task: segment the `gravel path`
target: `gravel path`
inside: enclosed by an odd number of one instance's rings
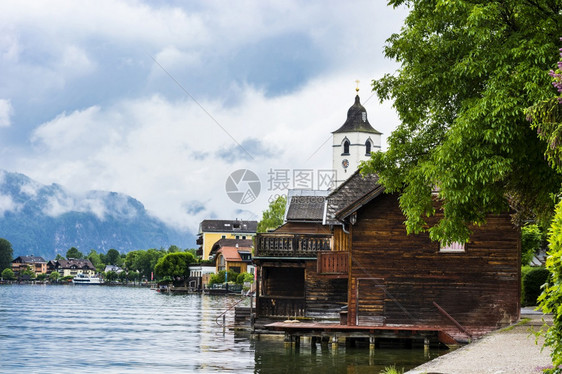
[[[553,317],[540,315],[528,310],[522,312],[522,319],[527,318],[532,319],[524,324],[519,324],[507,329],[498,330],[487,335],[481,339],[445,355],[435,359],[407,372],[406,374],[482,374],[491,373],[495,374],[514,373],[529,374],[534,373],[541,373],[543,368],[552,367],[548,349],[541,350],[543,339],[539,339],[536,345],[535,336],[530,332],[541,328],[543,318],[548,322]]]

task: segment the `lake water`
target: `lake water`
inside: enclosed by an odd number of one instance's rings
[[[217,317],[230,306],[239,301],[240,297],[197,295],[172,296],[158,293],[147,288],[88,286],[0,285],[0,373],[159,373],[220,372],[247,373],[377,373],[385,367],[395,363],[397,368],[412,368],[428,360],[422,349],[378,349],[370,356],[368,348],[348,348],[342,346],[333,352],[331,346],[314,350],[304,341],[299,349],[285,348],[282,338],[262,335],[258,338],[247,333],[222,329],[216,322]],[[233,312],[227,315],[227,324],[233,324]],[[443,352],[430,351],[431,358]]]

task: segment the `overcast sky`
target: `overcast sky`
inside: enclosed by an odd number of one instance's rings
[[[274,187],[286,170],[291,188],[295,169],[317,171],[331,169],[331,133],[343,124],[354,100],[356,80],[360,80],[360,95],[372,126],[383,133],[383,146],[399,120],[389,104],[380,105],[376,96],[371,97],[370,80],[395,71],[397,66],[382,55],[386,38],[400,30],[406,10],[386,6],[386,1],[154,1],[99,0],[91,1],[57,0],[42,1],[4,0],[0,3],[0,169],[23,173],[44,184],[58,183],[77,193],[93,189],[126,193],[141,201],[150,212],[169,223],[194,232],[202,219],[259,219],[271,196],[287,192]],[[262,185],[257,199],[247,204],[237,204],[226,195],[225,184],[231,172],[246,168],[257,174]]]

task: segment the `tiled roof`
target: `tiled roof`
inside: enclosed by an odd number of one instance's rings
[[[221,248],[226,247],[234,247],[238,246],[237,248],[245,250],[251,251],[253,246],[253,240],[249,239],[228,239],[219,239],[213,246],[210,252],[210,255],[217,253]]]
[[[55,260],[58,264],[57,268],[64,269],[69,269],[73,267],[75,267],[79,269],[83,269],[96,270],[95,268],[89,259],[71,259],[67,260],[63,259]]]
[[[304,222],[302,221],[311,222],[322,222],[323,219],[325,202],[326,197],[330,192],[326,190],[289,190],[287,201],[287,209],[285,217],[285,222]]]
[[[226,261],[234,261],[241,262],[242,260],[239,253],[239,248],[233,247],[222,247],[217,253],[217,258],[218,256],[221,252]]]
[[[20,256],[13,260],[15,261],[12,262],[31,263],[47,263],[47,262],[43,257],[37,256]],[[18,260],[19,258],[19,262]]]
[[[324,224],[341,224],[336,218],[336,213],[352,204],[380,186],[378,183],[378,175],[374,174],[361,175],[360,170],[358,170],[352,175],[327,197],[326,215],[325,217]]]
[[[203,220],[200,225],[199,229],[199,233],[208,232],[236,232],[251,233],[255,233],[257,229],[257,221],[231,220]]]

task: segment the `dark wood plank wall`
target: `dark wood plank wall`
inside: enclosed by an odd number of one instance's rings
[[[337,225],[339,226],[334,226],[333,231],[333,249],[331,250],[338,251],[349,251],[350,247],[350,241],[349,234],[345,233],[342,228],[342,226]]]
[[[514,321],[519,317],[520,273],[520,231],[512,226],[509,215],[490,216],[486,226],[473,228],[473,233],[464,253],[440,253],[438,243],[431,242],[427,234],[407,235],[403,223],[405,219],[398,206],[397,195],[382,195],[359,211],[357,224],[351,228],[353,249],[351,254],[348,323],[355,324],[357,319],[357,278],[383,278],[385,288],[384,313],[386,324],[446,325],[450,327],[454,325],[439,313],[433,302],[437,303],[462,325],[477,334]],[[371,297],[378,297],[381,289],[372,289],[378,294]],[[367,290],[361,289],[360,293],[370,295]]]
[[[306,261],[305,282],[306,306],[306,317],[333,319],[339,319],[339,313],[344,306],[347,305],[347,278],[339,279],[330,279],[322,276],[317,273],[317,261]]]

